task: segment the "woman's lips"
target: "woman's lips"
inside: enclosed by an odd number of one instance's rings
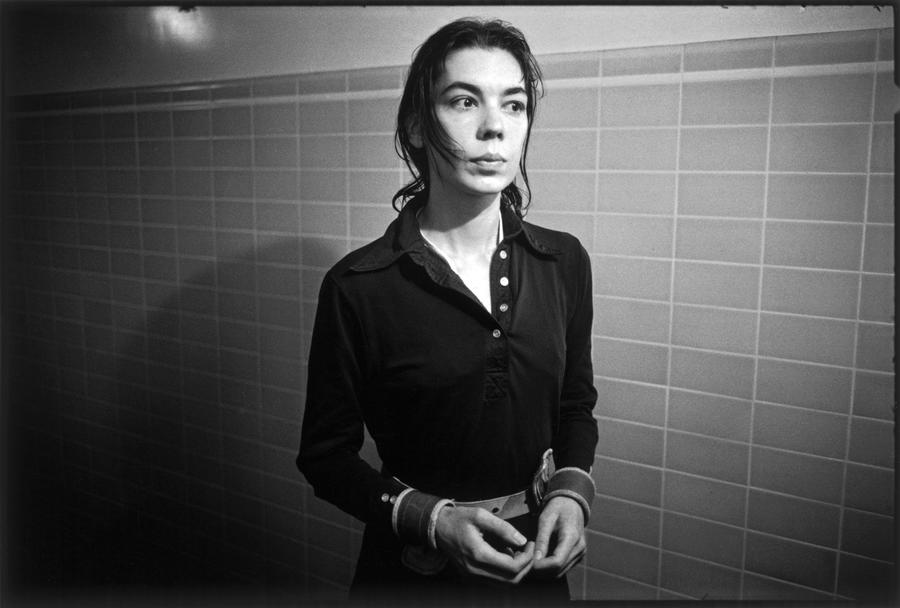
[[[488,167],[490,168],[497,167],[505,163],[505,158],[499,155],[484,155],[479,157],[473,158],[470,162],[483,167]]]

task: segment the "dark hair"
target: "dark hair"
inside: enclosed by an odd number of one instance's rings
[[[526,112],[528,125],[519,166],[527,194],[527,200],[523,200],[522,192],[514,182],[510,184],[501,192],[501,202],[508,205],[522,218],[530,201],[531,193],[525,166],[525,159],[536,107],[536,102],[542,91],[542,82],[540,69],[521,31],[502,20],[488,20],[464,18],[445,25],[429,37],[417,50],[409,70],[398,111],[395,138],[395,149],[413,175],[413,180],[394,195],[392,203],[397,210],[415,197],[428,195],[430,182],[429,168],[426,147],[416,148],[411,143],[408,130],[411,124],[418,124],[423,141],[449,161],[452,142],[436,116],[432,95],[434,85],[443,72],[446,59],[451,52],[467,48],[499,49],[509,52],[517,61],[522,71],[527,98]]]

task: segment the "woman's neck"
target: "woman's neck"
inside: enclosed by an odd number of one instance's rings
[[[429,199],[419,215],[419,227],[426,239],[439,246],[442,250],[454,255],[492,254],[497,245],[497,237],[500,227],[500,198],[454,201],[434,197],[430,195]]]
[[[429,200],[419,214],[419,229],[427,244],[440,255],[487,310],[491,312],[491,294],[489,274],[491,261],[502,237],[499,196],[493,201],[482,201],[486,204],[466,206],[463,201],[453,201],[449,204],[439,199],[432,199],[429,195]]]

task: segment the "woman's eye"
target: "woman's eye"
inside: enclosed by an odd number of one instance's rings
[[[452,107],[459,109],[466,109],[474,107],[475,103],[473,99],[469,97],[462,97],[456,99],[451,102]]]
[[[517,113],[525,112],[526,106],[523,102],[518,101],[510,102],[509,106],[512,112]]]

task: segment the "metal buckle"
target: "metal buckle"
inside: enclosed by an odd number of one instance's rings
[[[550,448],[543,453],[540,464],[533,478],[531,493],[537,508],[541,505],[544,496],[546,492],[546,487],[552,475],[553,463],[552,458],[553,450]]]

